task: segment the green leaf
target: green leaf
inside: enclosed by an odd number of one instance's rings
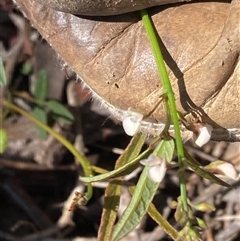
[[[146,139],[146,134],[141,133],[137,133],[131,140],[129,144],[123,153],[118,159],[116,162],[115,169],[116,169],[126,164],[131,160],[137,157],[141,151]]]
[[[5,71],[3,64],[2,58],[0,55],[0,86],[6,86],[7,82]]]
[[[51,113],[51,119],[55,120],[56,121],[62,122],[67,124],[71,124],[72,122],[72,120],[67,119],[64,117],[62,117],[53,113]]]
[[[186,161],[187,165],[196,173],[200,176],[211,181],[212,182],[223,186],[230,187],[232,186],[223,181],[217,177],[213,174],[208,172],[201,168],[199,163],[186,152],[185,151]]]
[[[148,177],[148,171],[149,167],[145,167],[140,177],[130,203],[124,212],[119,221],[116,225],[113,232],[113,235],[111,240],[115,241],[119,240],[136,227],[146,213],[149,206],[159,186],[159,183],[151,181]]]
[[[161,141],[154,151],[154,153],[158,156],[162,158],[165,158],[168,163],[170,163],[172,160],[175,148],[175,144],[173,139],[171,138],[167,139],[165,139]]]
[[[173,240],[180,241],[184,241],[179,235],[178,231],[174,229],[174,227],[160,214],[152,202],[149,206],[147,211],[149,215],[159,226],[163,228],[163,229]],[[130,188],[129,186],[129,190],[131,194],[132,196],[134,192],[136,187],[135,186],[131,186]]]
[[[92,177],[80,177],[80,179],[82,182],[89,183],[93,182],[102,181],[111,178],[115,178],[120,177],[126,175],[130,173],[134,170],[139,166],[139,161],[146,158],[152,151],[153,150],[148,149],[147,150],[140,154],[140,155],[124,165],[115,170],[99,175]]]
[[[5,150],[7,148],[8,142],[8,137],[7,133],[4,129],[0,129],[0,153],[2,154]]]
[[[105,194],[103,211],[102,213],[101,222],[98,233],[98,240],[101,241],[107,241],[111,239],[112,230],[116,220],[120,197],[122,188],[122,184],[121,180],[113,180],[115,181],[111,181],[106,189]],[[117,161],[116,160],[115,168],[117,168],[127,163],[132,159],[138,156],[145,142],[146,136],[145,134],[139,133],[138,134],[134,136],[128,146],[125,150],[123,154],[119,157]]]
[[[32,65],[31,65],[28,63],[24,63],[21,70],[21,73],[25,75],[29,75],[32,71],[33,68]]]
[[[44,110],[41,108],[37,106],[33,109],[32,115],[33,113],[33,116],[44,124],[46,125],[47,123],[47,116]],[[37,132],[40,137],[44,139],[48,138],[47,137],[47,133],[44,129],[37,125],[36,126]]]
[[[156,208],[154,204],[152,202],[149,206],[148,211],[147,211],[149,215],[165,232],[174,240],[183,241],[183,240],[179,235],[178,231],[162,216]],[[136,186],[131,186],[130,188],[129,186],[129,190],[132,196],[133,192],[134,194],[135,187]]]
[[[136,187],[130,203],[124,212],[118,223],[116,225],[113,232],[112,240],[119,240],[136,227],[146,213],[151,202],[159,186],[159,182],[154,182],[149,179],[148,175],[148,171],[150,167],[146,166],[143,171],[140,177]],[[166,159],[171,160],[174,152],[174,141],[173,143],[170,138],[169,140],[162,140],[155,149],[153,153],[161,157]]]
[[[106,189],[105,194],[104,201],[104,205],[101,219],[101,223],[98,232],[98,240],[101,241],[106,241],[111,240],[112,231],[116,220],[119,204],[120,197],[122,188],[122,182],[119,180],[115,180],[111,181]]]
[[[74,120],[74,116],[72,114],[65,106],[58,102],[53,100],[49,101],[47,101],[46,104],[47,104],[47,108],[54,114],[58,116],[67,120],[73,121]]]
[[[138,156],[119,168],[114,170],[107,173],[106,173],[92,177],[80,177],[80,180],[86,183],[93,182],[102,181],[111,178],[115,178],[120,177],[126,175],[130,173],[138,167],[139,163],[139,161],[146,158],[152,151],[149,148]],[[166,158],[166,160],[170,162],[172,159],[173,154],[174,150],[174,143],[172,139],[167,140],[161,141],[157,148],[156,148],[154,152],[158,155],[164,158]]]
[[[47,72],[44,70],[40,70],[37,76],[37,78],[34,91],[34,96],[37,100],[42,101],[46,99],[48,91],[48,81]]]
[[[178,231],[173,228],[169,223],[158,211],[155,206],[151,203],[148,209],[148,213],[153,220],[174,240],[179,241],[184,241],[183,238],[180,237]]]

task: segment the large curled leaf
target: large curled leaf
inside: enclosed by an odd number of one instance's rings
[[[3,153],[7,147],[8,143],[8,138],[7,133],[4,129],[0,129],[0,153]]]
[[[3,64],[2,58],[0,55],[0,86],[4,86],[8,83],[7,82],[6,76]]]
[[[46,99],[48,91],[48,81],[47,72],[44,70],[40,70],[37,76],[36,83],[35,82],[34,96],[37,100],[42,101]]]
[[[101,241],[106,241],[110,240],[113,228],[114,225],[116,220],[119,203],[122,188],[122,184],[121,180],[113,180],[115,181],[111,181],[105,191],[104,204],[101,220],[101,222],[98,233],[98,240]],[[138,156],[145,142],[146,136],[145,134],[139,133],[138,132],[132,139],[128,146],[125,150],[123,154],[119,157],[117,161],[116,160],[115,168],[117,168],[127,163],[132,159]]]
[[[64,118],[66,120],[68,120],[73,121],[74,119],[73,115],[72,114],[65,106],[58,102],[53,100],[47,102],[46,101],[47,107],[51,112],[59,117]]]
[[[120,109],[112,109],[113,116],[120,119],[122,111],[135,106],[144,113],[148,113],[153,107],[153,103],[157,103],[160,96],[163,92],[162,87],[159,83],[159,75],[155,63],[151,47],[147,39],[146,32],[137,12],[109,17],[110,22],[96,17],[86,18],[48,8],[32,0],[15,0],[30,21],[43,37],[50,43],[53,48],[78,75],[83,77],[84,81],[99,98],[104,105]],[[238,75],[240,66],[238,59],[239,47],[239,24],[236,24],[236,19],[239,19],[239,0],[230,1],[195,1],[191,4],[176,4],[154,12],[152,19],[155,25],[155,30],[163,42],[169,68],[168,69],[178,108],[184,115],[199,105],[206,114],[202,115],[204,122],[208,122],[209,117],[219,125],[228,128],[240,128],[238,109],[239,95],[236,88],[239,79]],[[153,119],[160,123],[166,120],[164,105],[160,105],[158,109],[148,118]],[[223,135],[217,135],[213,133],[213,138],[224,139]],[[184,78],[179,82],[181,69],[184,73]],[[58,33],[56,38],[52,36],[53,30]],[[151,133],[157,133],[156,129],[152,132],[152,128],[147,128]],[[226,132],[229,141],[233,136]],[[90,2],[103,3],[107,1],[95,1]],[[224,64],[219,64],[219,60],[223,60]],[[203,83],[208,83],[207,89]],[[156,1],[145,1],[149,3]],[[96,9],[92,9],[96,14]],[[143,1],[134,1],[138,3]]]
[[[40,121],[45,124],[47,124],[47,117],[45,111],[41,108],[37,106],[33,109],[32,115],[33,114],[34,117]],[[47,132],[42,128],[37,125],[36,126],[38,135],[42,138],[45,139],[47,136]]]

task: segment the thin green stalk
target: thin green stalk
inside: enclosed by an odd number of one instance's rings
[[[180,189],[181,195],[183,202],[183,207],[185,212],[188,212],[187,197],[186,184],[186,180],[184,172],[185,167],[184,166],[184,151],[181,136],[179,124],[178,114],[175,102],[174,94],[171,85],[169,78],[163,58],[161,50],[155,32],[151,19],[148,14],[146,10],[141,10],[141,14],[142,20],[148,35],[155,59],[160,76],[162,82],[163,90],[163,94],[166,94],[173,123],[174,127],[176,142],[176,146],[177,152],[180,171]]]
[[[91,169],[93,172],[100,174],[108,173],[110,171],[105,169],[104,169],[97,166],[92,166]]]
[[[40,100],[38,100],[27,94],[24,93],[26,92],[19,92],[15,91],[13,92],[14,96],[16,96],[28,101],[40,106],[44,106],[45,102],[44,104],[44,101]]]
[[[83,169],[85,176],[89,177],[92,175],[91,166],[91,165],[87,159],[82,155],[78,151],[71,143],[62,136],[53,130],[53,129],[46,125],[41,122],[26,111],[11,103],[6,101],[4,101],[4,105],[9,109],[18,113],[26,117],[37,125],[44,129],[46,131],[53,136],[64,146],[74,155],[79,162]],[[90,184],[88,184],[88,190],[87,188],[86,198],[89,200],[92,196],[92,185]]]

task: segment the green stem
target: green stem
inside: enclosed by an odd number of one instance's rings
[[[56,132],[51,128],[38,120],[26,111],[11,103],[6,101],[4,101],[4,105],[11,110],[21,114],[22,115],[26,117],[37,125],[44,129],[46,131],[54,137],[64,146],[74,155],[79,162],[83,169],[85,176],[89,177],[92,175],[91,166],[91,165],[87,159],[82,155],[78,151],[71,143],[62,136]],[[88,184],[88,190],[87,188],[86,198],[89,200],[92,196],[92,185],[90,184]]]
[[[41,100],[38,100],[29,95],[24,92],[19,92],[15,91],[14,90],[13,95],[28,101],[35,104],[40,106],[44,106],[45,104],[45,102]]]
[[[141,14],[142,20],[148,35],[155,59],[160,76],[163,88],[163,95],[166,94],[170,110],[172,120],[174,127],[176,142],[176,146],[177,152],[180,171],[180,189],[181,195],[183,202],[183,207],[185,212],[189,211],[188,210],[187,200],[186,181],[184,170],[185,170],[184,161],[184,151],[181,136],[179,124],[178,114],[175,102],[174,94],[171,85],[169,78],[163,58],[159,43],[157,39],[153,25],[151,19],[148,14],[146,10],[141,10]]]

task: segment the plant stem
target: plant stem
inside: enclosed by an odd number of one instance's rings
[[[163,88],[163,95],[166,94],[169,107],[174,127],[176,142],[176,146],[178,158],[179,165],[180,181],[180,190],[183,203],[183,208],[186,213],[188,210],[187,200],[186,181],[184,170],[185,170],[184,160],[185,156],[184,155],[184,151],[181,136],[179,124],[178,113],[176,107],[174,95],[169,78],[163,58],[159,43],[157,39],[153,25],[151,19],[148,14],[146,10],[141,10],[141,14],[142,20],[148,35],[155,59],[162,84]]]
[[[58,133],[53,130],[53,129],[46,125],[41,122],[26,111],[11,103],[6,101],[4,101],[4,105],[9,109],[18,113],[26,117],[37,125],[44,129],[46,131],[54,137],[64,146],[74,155],[79,162],[83,169],[85,176],[89,177],[92,175],[91,166],[91,165],[87,159],[80,153],[78,151],[71,143]],[[87,188],[86,198],[89,200],[91,198],[92,194],[92,185],[90,184],[88,184],[88,190]]]
[[[29,94],[26,92],[19,92],[15,91],[14,90],[13,95],[28,101],[35,104],[40,106],[44,106],[45,102],[44,104],[44,101],[40,100],[38,100],[34,98]]]

